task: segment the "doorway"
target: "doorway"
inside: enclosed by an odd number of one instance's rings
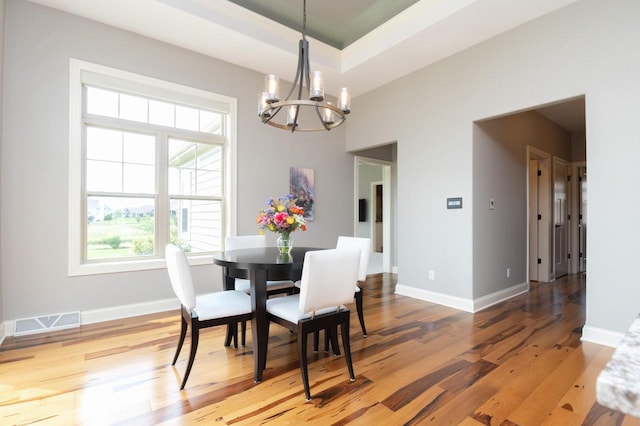
[[[391,272],[391,258],[392,254],[391,231],[391,163],[382,160],[378,160],[355,156],[355,175],[355,236],[369,238],[372,242],[372,250],[368,274]]]

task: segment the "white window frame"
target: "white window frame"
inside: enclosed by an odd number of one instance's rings
[[[87,262],[83,260],[85,243],[84,230],[87,215],[84,211],[83,193],[83,125],[83,86],[88,80],[99,79],[103,82],[111,82],[114,88],[134,91],[143,89],[146,95],[154,95],[174,101],[226,109],[228,113],[226,142],[224,146],[224,155],[223,212],[222,225],[225,235],[234,235],[236,230],[237,182],[237,100],[234,98],[113,68],[71,58],[70,62],[69,143],[69,160],[68,271],[69,276],[76,276],[166,268],[164,253],[159,253],[156,257],[95,261]],[[212,254],[193,253],[188,256],[191,265],[212,264]]]

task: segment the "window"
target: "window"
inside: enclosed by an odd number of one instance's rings
[[[236,107],[235,99],[138,75],[83,62],[71,60],[71,94],[69,256],[69,274],[76,275],[147,269],[163,267],[164,246],[170,242],[184,249],[194,264],[210,262],[212,253],[222,249],[223,239],[235,225],[231,220],[234,195],[235,121]]]

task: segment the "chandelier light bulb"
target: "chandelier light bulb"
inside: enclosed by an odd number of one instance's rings
[[[334,117],[334,111],[328,108],[324,108],[323,111],[323,120],[325,124],[332,124],[335,122]],[[334,105],[330,102],[327,102],[327,105]]]
[[[310,100],[315,101],[322,101],[324,98],[324,80],[321,71],[312,71],[311,81],[310,96]]]
[[[272,74],[270,74],[265,77],[265,91],[267,94],[267,103],[278,102],[279,100],[279,80],[277,76]]]
[[[288,127],[292,127],[297,126],[296,119],[297,111],[297,107],[294,105],[292,105],[288,107],[287,114],[287,120],[286,124]]]
[[[350,111],[350,96],[346,87],[345,87],[341,89],[341,90],[339,98],[339,108],[347,115]]]
[[[263,112],[268,105],[268,93],[266,92],[261,92],[259,96],[258,109],[258,116],[261,116],[268,117],[271,115],[269,111],[266,111],[263,115]]]

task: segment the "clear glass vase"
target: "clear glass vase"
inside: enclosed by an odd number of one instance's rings
[[[289,254],[291,251],[293,247],[293,243],[291,239],[289,234],[280,234],[277,239],[276,244],[280,253],[283,254]]]

